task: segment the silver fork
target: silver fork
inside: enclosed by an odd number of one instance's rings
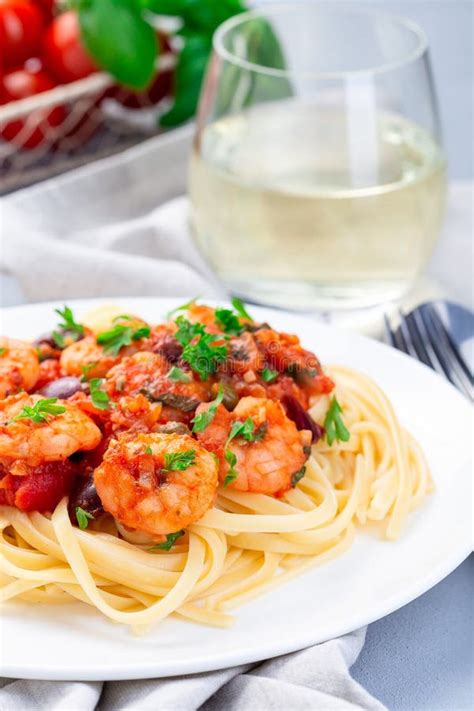
[[[428,302],[417,307],[412,311],[406,314],[399,310],[399,327],[394,327],[387,316],[384,316],[387,339],[392,346],[419,360],[445,377],[465,395],[473,401],[474,396],[473,383],[473,376],[455,341],[443,322],[434,303]],[[474,337],[474,332],[470,334]]]

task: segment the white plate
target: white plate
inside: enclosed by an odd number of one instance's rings
[[[2,675],[13,677],[66,680],[117,680],[155,677],[201,672],[264,659],[297,650],[348,632],[388,614],[416,598],[449,574],[471,552],[471,407],[458,392],[429,369],[380,343],[291,314],[255,308],[253,313],[279,328],[298,334],[306,347],[314,350],[323,362],[345,364],[362,370],[375,379],[390,396],[403,423],[413,432],[424,448],[432,468],[436,489],[422,508],[411,514],[401,539],[395,543],[382,541],[360,532],[352,549],[333,561],[316,568],[235,611],[236,623],[230,630],[213,629],[174,619],[165,620],[144,637],[135,637],[126,627],[111,623],[93,609],[79,603],[53,607],[10,602],[4,606],[1,633]],[[54,304],[40,304],[3,310],[1,332],[16,337],[33,337],[55,325]],[[126,312],[132,311],[156,323],[178,301],[166,299],[121,299],[108,299],[121,304]],[[78,317],[100,301],[69,302]]]

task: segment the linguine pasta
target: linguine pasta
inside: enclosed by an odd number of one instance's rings
[[[359,529],[369,523],[391,541],[400,535],[407,516],[433,488],[426,460],[414,438],[402,428],[387,397],[371,379],[348,368],[334,367],[329,370],[335,382],[337,395],[351,439],[329,445],[322,439],[313,447],[304,478],[281,498],[220,487],[215,505],[168,550],[150,551],[150,544],[129,542],[120,535],[114,519],[106,514],[83,530],[71,525],[65,497],[50,516],[36,512],[25,513],[11,506],[0,506],[2,600],[17,599],[33,602],[60,603],[74,599],[94,606],[110,619],[141,631],[172,614],[199,623],[224,627],[232,624],[232,609],[276,587],[311,566],[325,563],[349,549]],[[322,397],[309,412],[317,422],[327,406]]]

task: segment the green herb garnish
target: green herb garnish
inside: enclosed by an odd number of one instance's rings
[[[173,315],[178,312],[182,311],[186,311],[193,305],[194,305],[199,297],[195,297],[193,298],[187,302],[173,309],[167,313],[166,317],[169,321]]]
[[[66,407],[63,405],[56,405],[58,398],[48,398],[39,400],[32,406],[25,406],[20,413],[13,418],[12,421],[16,421],[20,419],[29,419],[35,423],[42,423],[47,421],[47,415],[57,416],[66,412]]]
[[[279,374],[278,371],[273,370],[267,367],[266,367],[262,370],[261,375],[261,377],[263,381],[267,383],[271,383],[277,378]]]
[[[198,433],[204,431],[214,418],[218,407],[222,402],[224,397],[224,389],[220,384],[218,393],[215,399],[210,404],[208,408],[194,417],[192,421],[193,425],[193,433]]]
[[[324,426],[326,433],[326,441],[331,447],[335,440],[347,442],[350,437],[350,433],[344,424],[341,416],[342,412],[342,409],[335,396],[334,396],[331,401],[329,408],[324,421]]]
[[[52,338],[55,344],[58,348],[63,349],[66,345],[64,337],[59,331],[53,331],[52,334]]]
[[[97,335],[97,343],[104,346],[104,353],[116,356],[123,347],[129,345],[134,341],[150,336],[150,328],[146,326],[135,328],[121,324],[116,324],[112,328]]]
[[[164,471],[183,471],[185,470],[194,463],[196,454],[195,449],[182,452],[166,453],[164,457],[165,464]]]
[[[232,305],[235,310],[241,317],[253,322],[254,319],[251,317],[245,307],[244,303],[237,297],[233,297],[231,300]]]
[[[87,382],[87,377],[89,373],[97,364],[97,362],[92,362],[81,366],[82,373],[81,380],[83,382]]]
[[[144,453],[148,455],[152,455],[153,454],[152,449],[150,446],[147,446],[144,451]]]
[[[155,545],[148,549],[151,551],[156,550],[162,550],[169,551],[177,539],[185,534],[185,530],[181,530],[174,533],[168,534],[166,537],[166,541]]]
[[[67,306],[65,304],[63,310],[59,309],[55,309],[55,312],[62,318],[62,322],[58,323],[58,328],[64,331],[70,332],[74,340],[77,340],[79,336],[84,335],[84,326],[76,321],[73,314],[72,310]]]
[[[235,467],[237,462],[237,458],[235,454],[230,449],[226,449],[224,455],[226,460],[229,465],[229,469],[227,474],[224,480],[224,486],[227,487],[231,483],[238,477],[238,473]]]
[[[2,356],[6,354],[7,352],[7,348],[3,347],[1,348],[0,349],[0,356]]]
[[[182,359],[189,364],[193,371],[197,373],[202,381],[207,380],[209,376],[215,373],[217,368],[218,363],[224,361],[228,353],[227,345],[216,345],[215,341],[221,339],[213,334],[203,333],[195,343],[190,343],[183,348]]]
[[[182,346],[188,345],[196,336],[205,334],[205,328],[203,324],[199,323],[192,323],[183,316],[178,316],[175,321],[178,328],[174,335],[175,337]]]
[[[237,421],[233,423],[225,445],[224,454],[225,459],[230,466],[229,470],[224,480],[224,486],[226,487],[237,478],[238,473],[235,467],[237,461],[237,457],[228,447],[231,441],[237,437],[241,437],[248,442],[253,442],[261,440],[264,437],[268,427],[266,421],[256,429],[254,421],[249,417],[243,422]]]
[[[306,466],[303,466],[303,467],[292,475],[291,482],[291,487],[295,487],[300,480],[305,476],[306,470]]]
[[[84,530],[88,528],[89,520],[93,520],[94,516],[80,507],[76,507],[75,510],[76,519],[80,529]]]
[[[230,335],[239,335],[242,331],[244,327],[240,323],[239,319],[232,310],[221,308],[217,308],[215,311],[215,321],[217,326],[222,329],[223,332]]]
[[[90,395],[92,403],[96,409],[103,410],[109,409],[110,405],[110,400],[108,394],[102,388],[104,382],[104,378],[94,378],[89,381]]]
[[[189,373],[178,367],[174,366],[170,368],[167,374],[167,377],[172,380],[178,382],[183,382],[188,383],[192,381],[192,378]]]

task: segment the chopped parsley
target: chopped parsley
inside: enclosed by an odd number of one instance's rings
[[[238,473],[235,467],[237,462],[237,458],[235,454],[229,449],[225,449],[225,459],[229,466],[228,472],[224,480],[224,486],[227,487],[231,483],[238,477]]]
[[[52,334],[52,338],[56,346],[61,349],[65,348],[66,344],[64,336],[58,331],[53,331]]]
[[[1,349],[0,347],[0,356],[2,356],[6,354],[7,353],[7,349],[6,347],[2,347]]]
[[[324,422],[324,426],[326,433],[326,438],[327,442],[331,447],[335,440],[347,442],[350,438],[350,433],[346,427],[341,417],[342,409],[335,396],[331,400],[330,406],[326,415]]]
[[[188,383],[192,381],[192,378],[189,373],[180,368],[176,366],[170,368],[167,374],[167,377],[172,380],[178,382],[183,382]]]
[[[102,388],[104,382],[104,378],[94,378],[89,381],[90,395],[92,403],[96,409],[101,410],[107,410],[110,406],[110,402],[108,394]]]
[[[215,399],[210,404],[208,408],[194,417],[192,421],[193,425],[193,433],[198,433],[204,431],[214,418],[218,407],[222,402],[224,397],[224,389],[220,384],[218,393]]]
[[[153,454],[152,449],[150,446],[147,446],[144,451],[144,453],[148,455],[152,455]]]
[[[63,331],[67,331],[71,333],[73,340],[78,340],[79,336],[84,336],[84,326],[75,320],[72,310],[67,306],[65,304],[63,310],[59,309],[55,309],[55,312],[63,319],[58,324],[58,328]],[[53,332],[53,339],[55,334]]]
[[[166,541],[160,543],[153,546],[148,550],[152,551],[157,550],[162,550],[169,551],[178,538],[185,534],[185,530],[181,530],[174,533],[167,534]]]
[[[224,454],[225,459],[229,465],[229,469],[224,481],[225,488],[237,478],[238,472],[235,468],[237,461],[237,457],[228,446],[232,440],[237,437],[241,437],[248,442],[253,442],[260,441],[265,435],[269,425],[265,422],[255,430],[255,422],[249,417],[243,422],[237,421],[233,423],[225,445]]]
[[[189,309],[192,305],[194,305],[199,297],[195,297],[193,298],[187,302],[173,309],[167,313],[166,317],[170,320],[172,316],[176,313],[180,311],[185,311]]]
[[[166,453],[164,457],[165,465],[164,470],[169,471],[183,471],[185,470],[194,463],[196,454],[195,449],[182,452]]]
[[[78,506],[75,510],[76,519],[80,529],[83,530],[87,529],[90,520],[94,520],[94,516],[82,508]]]
[[[123,347],[130,345],[132,341],[136,341],[149,336],[151,332],[149,326],[144,326],[136,328],[122,324],[115,324],[112,328],[97,335],[97,343],[104,346],[104,353],[116,356]]]
[[[253,318],[249,314],[246,309],[244,304],[238,297],[234,297],[230,300],[234,309],[241,317],[253,322]]]
[[[218,327],[222,329],[223,332],[229,335],[240,335],[244,327],[241,324],[239,319],[232,310],[221,308],[217,308],[215,311],[215,322]]]
[[[81,366],[82,373],[81,380],[83,382],[87,382],[89,372],[97,365],[96,361]]]
[[[277,378],[279,374],[278,371],[273,370],[267,367],[266,367],[262,370],[261,375],[261,377],[263,381],[267,383],[271,383]]]
[[[303,466],[303,467],[292,475],[291,482],[291,487],[295,487],[301,479],[305,476],[306,470],[306,466]]]
[[[13,418],[12,421],[16,421],[22,419],[28,419],[35,423],[42,423],[47,421],[47,415],[57,416],[66,412],[66,407],[63,405],[56,405],[58,398],[54,397],[55,398],[48,398],[39,400],[32,406],[25,406],[20,413]]]
[[[174,335],[175,337],[182,346],[187,346],[196,336],[205,334],[205,326],[200,323],[192,323],[183,316],[178,316],[175,322],[178,328]]]

